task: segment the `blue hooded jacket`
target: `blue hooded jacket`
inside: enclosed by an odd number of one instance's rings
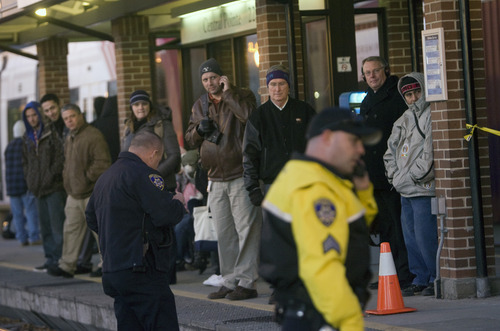
[[[25,107],[22,113],[22,117],[26,127],[26,134],[28,138],[32,140],[35,144],[36,147],[37,145],[37,141],[35,138],[34,134],[34,130],[31,126],[27,120],[26,115],[26,110],[31,108],[34,109],[39,118],[39,127],[36,133],[38,138],[40,138],[44,128],[43,118],[40,112],[40,105],[39,103],[35,101],[30,101]]]

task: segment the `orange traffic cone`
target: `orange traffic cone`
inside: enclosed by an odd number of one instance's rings
[[[409,308],[404,306],[402,295],[389,243],[384,241],[380,246],[379,273],[378,291],[377,310],[367,310],[366,312],[370,314],[383,315],[410,312],[416,311],[416,308]]]

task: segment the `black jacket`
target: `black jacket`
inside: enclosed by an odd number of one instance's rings
[[[277,176],[281,169],[290,158],[293,152],[297,152],[304,153],[306,145],[306,140],[305,136],[309,122],[316,113],[314,109],[307,103],[296,99],[289,98],[284,110],[280,110],[269,100],[252,113],[246,125],[243,143],[243,162],[245,187],[249,191],[259,186],[259,180],[261,180],[266,184],[271,184]]]
[[[169,259],[175,257],[172,251],[172,229],[182,218],[185,212],[184,206],[180,201],[172,199],[172,194],[165,189],[163,180],[157,171],[149,167],[135,154],[128,152],[121,152],[117,161],[98,179],[86,209],[87,226],[99,235],[99,243],[103,259],[103,272],[113,272],[151,264],[159,271],[169,272]],[[145,259],[143,255],[144,232],[147,232],[149,249]],[[152,263],[145,263],[147,258]]]
[[[405,111],[408,108],[404,100],[401,96],[397,88],[398,76],[389,76],[381,88],[375,94],[372,89],[368,89],[367,94],[360,107],[360,113],[365,119],[367,125],[379,128],[383,133],[383,137],[377,145],[365,147],[366,153],[364,158],[370,178],[376,190],[389,190],[391,186],[386,178],[383,157],[387,149],[387,141],[392,131],[393,124]]]

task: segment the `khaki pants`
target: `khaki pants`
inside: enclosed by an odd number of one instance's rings
[[[224,280],[224,286],[233,289],[237,285],[247,288],[255,288],[255,282],[258,278],[258,261],[260,242],[260,235],[262,223],[262,215],[261,208],[253,206],[250,201],[247,191],[244,187],[243,177],[231,181],[221,182],[212,182],[208,198],[208,203],[217,232],[220,270]]]
[[[66,217],[63,232],[63,246],[61,259],[59,261],[59,267],[69,273],[74,274],[76,268],[78,257],[80,253],[87,229],[87,225],[85,215],[85,211],[89,198],[81,199],[76,199],[68,195],[65,207],[65,213]],[[98,242],[97,235],[93,232],[92,232],[97,241]]]

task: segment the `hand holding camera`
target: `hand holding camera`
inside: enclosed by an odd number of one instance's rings
[[[198,127],[198,131],[203,134],[207,134],[210,133],[216,129],[213,120],[207,117],[201,120]]]

